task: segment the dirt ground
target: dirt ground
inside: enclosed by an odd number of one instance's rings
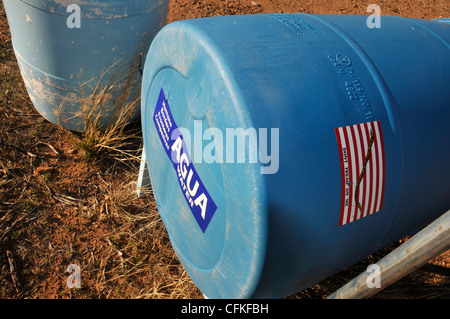
[[[208,0],[171,0],[168,19],[168,23],[177,20],[210,16],[240,14],[269,13],[296,13],[294,12],[321,14],[340,14],[367,15],[366,10],[369,4],[375,3],[380,6],[382,15],[404,16],[405,17],[431,19],[435,18],[448,17],[450,13],[450,5],[448,0],[412,0],[376,1],[338,0],[334,1],[324,0],[306,0],[304,1],[296,0]]]
[[[125,158],[113,150],[91,155],[83,145],[83,136],[66,131],[42,118],[34,109],[24,87],[13,52],[6,18],[2,4],[0,10],[0,298],[72,298],[87,299],[110,298],[126,299],[143,298],[202,298],[202,294],[191,281],[179,263],[172,249],[165,229],[160,219],[152,195],[142,199],[136,198],[135,189],[139,162],[134,158]],[[206,16],[279,12],[293,12],[367,15],[366,8],[371,3],[352,0],[304,0],[170,0],[168,22]],[[375,298],[450,298],[450,255],[448,251],[379,293]],[[446,0],[403,0],[387,1],[376,1],[381,8],[381,14],[430,19],[450,16],[450,2]],[[367,265],[376,261],[403,242],[406,238],[354,266],[289,298],[302,299],[318,299],[323,298],[366,269]],[[75,263],[81,267],[81,288],[69,289],[67,285],[67,267]],[[130,153],[139,157],[142,141],[138,136],[130,139]]]

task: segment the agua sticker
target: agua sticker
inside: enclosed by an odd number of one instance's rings
[[[181,191],[193,215],[202,231],[205,232],[211,220],[217,209],[216,205],[199,176],[194,166],[187,149],[185,141],[176,124],[171,112],[169,104],[165,96],[163,89],[161,89],[154,114],[153,119],[163,147],[172,163],[177,176]]]

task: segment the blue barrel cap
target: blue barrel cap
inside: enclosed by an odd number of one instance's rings
[[[142,97],[142,121],[147,150],[151,150],[147,158],[152,158],[150,174],[152,182],[165,192],[155,192],[155,198],[175,250],[181,262],[206,296],[244,298],[250,296],[255,288],[262,268],[266,243],[267,208],[264,179],[260,172],[259,163],[238,163],[223,165],[219,163],[205,163],[205,158],[195,150],[195,138],[203,137],[208,128],[218,128],[224,135],[227,128],[233,128],[238,125],[245,130],[254,126],[245,101],[231,73],[213,41],[209,41],[202,31],[185,22],[176,22],[165,28],[151,47],[153,62],[145,64]],[[177,127],[201,134],[191,138],[191,163],[210,196],[208,205],[212,205],[211,198],[217,208],[212,214],[209,224],[191,217],[192,213],[180,188],[174,165],[164,150],[154,124],[155,107],[158,103],[158,98],[163,99],[168,107]]]

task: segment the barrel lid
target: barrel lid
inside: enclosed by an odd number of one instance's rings
[[[88,19],[112,19],[123,18],[146,13],[151,11],[160,6],[169,0],[109,0],[105,1],[93,0],[19,0],[29,5],[38,9],[52,13],[56,15],[60,15],[67,16],[74,12],[72,10],[67,11],[70,5],[78,5],[80,8],[80,12],[81,18]]]
[[[237,151],[237,141],[232,147],[226,131],[238,134],[248,132],[253,126],[245,101],[226,62],[213,42],[195,25],[202,24],[202,19],[170,23],[155,37],[148,54],[143,75],[141,112],[143,134],[150,176],[157,205],[177,256],[191,278],[208,298],[245,298],[251,296],[259,281],[265,256],[267,231],[267,203],[264,177],[260,173],[260,165],[247,160],[239,164],[237,156],[226,158],[229,150]]]

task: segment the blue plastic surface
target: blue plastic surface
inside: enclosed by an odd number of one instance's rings
[[[175,22],[163,28],[154,39],[147,57],[151,62],[145,65],[142,90],[142,123],[148,169],[158,207],[177,255],[191,278],[208,298],[281,298],[313,285],[398,239],[414,233],[450,208],[450,25],[434,21],[383,16],[381,28],[368,29],[365,16],[286,14],[267,14],[207,18]],[[377,153],[380,183],[379,209],[365,217],[343,222],[342,208],[346,207],[357,212],[358,197],[345,197],[347,188],[356,192],[356,179],[347,180],[345,155],[338,136],[339,128],[349,128],[354,134],[370,125],[366,138],[357,143],[371,145],[373,157],[367,156],[367,172]],[[279,167],[273,174],[261,174],[261,167],[270,167],[260,158],[254,164],[248,155],[243,163],[225,161],[225,152],[231,144],[220,146],[220,131],[225,136],[226,128],[263,129],[279,128]],[[197,221],[198,213],[192,210],[183,183],[192,189],[196,179],[186,179],[187,171],[193,167],[217,207],[205,230]],[[170,148],[174,160],[185,152],[177,147],[177,136],[164,135],[164,130],[171,127],[183,128],[182,137],[193,142],[187,149],[193,163],[170,161]],[[223,155],[224,161],[206,162],[201,151],[212,145]],[[356,176],[375,180],[376,170],[362,174],[363,156]],[[269,154],[276,149],[276,141],[268,145]],[[214,141],[208,130],[216,127]],[[364,154],[370,154],[366,145]]]
[[[101,90],[108,85],[113,87],[107,90],[108,94],[97,94],[105,97],[108,101],[102,110],[100,106],[95,108],[94,115],[101,111],[100,123],[104,127],[114,120],[114,113],[119,104],[114,102],[128,94],[122,94],[125,89],[129,90],[127,102],[139,97],[141,84],[141,76],[137,69],[131,70],[131,66],[145,61],[145,55],[155,34],[165,25],[169,0],[111,0],[106,1],[94,0],[83,1],[77,0],[70,1],[56,0],[43,1],[39,0],[3,0],[11,32],[13,45],[26,87],[35,108],[49,121],[74,131],[84,131],[87,110],[95,104],[89,101],[97,87]],[[128,121],[140,116],[138,102]],[[79,12],[75,8],[68,5],[77,5]],[[95,119],[96,115],[90,118]]]

